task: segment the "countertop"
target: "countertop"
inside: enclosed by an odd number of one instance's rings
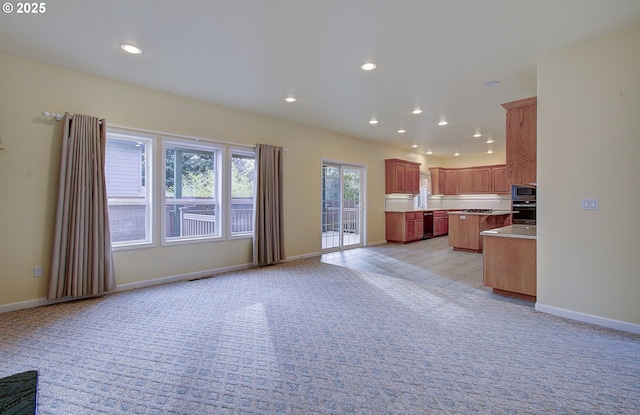
[[[487,230],[480,232],[480,236],[506,237],[510,238],[533,239],[537,239],[536,225],[512,225],[509,226]]]
[[[457,211],[451,211],[447,213],[450,215],[472,215],[487,216],[504,215],[508,215],[514,213],[518,212],[517,211],[505,210],[494,210],[491,212],[468,212],[460,210],[455,210]]]

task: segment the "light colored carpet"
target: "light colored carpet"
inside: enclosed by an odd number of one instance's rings
[[[0,377],[27,370],[39,370],[39,414],[516,414],[640,414],[640,336],[556,318],[526,307],[357,270],[325,264],[311,258],[259,269],[236,272],[196,281],[172,284],[110,295],[103,298],[0,314]]]

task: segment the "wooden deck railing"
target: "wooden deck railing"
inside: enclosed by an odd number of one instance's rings
[[[184,212],[181,211],[181,228],[180,232],[181,236],[192,236],[211,235],[215,234],[215,216],[211,214],[203,214]]]
[[[180,236],[194,236],[213,235],[217,232],[215,216],[215,211],[211,210],[199,210],[190,211],[186,209],[180,209]],[[249,233],[253,231],[254,221],[252,208],[234,208],[232,204],[231,215],[231,233]]]
[[[342,208],[342,231],[349,233],[360,233],[360,208]],[[324,213],[323,224],[323,231],[340,231],[340,208],[328,207]]]

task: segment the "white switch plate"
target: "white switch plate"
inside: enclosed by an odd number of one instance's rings
[[[33,268],[33,277],[35,278],[39,278],[43,276],[42,266],[36,266],[34,267]]]
[[[593,197],[589,198],[582,198],[582,210],[598,210],[599,208],[599,202],[598,198],[594,198]]]

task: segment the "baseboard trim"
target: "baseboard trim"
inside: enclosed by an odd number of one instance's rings
[[[372,242],[366,244],[366,246],[375,246],[380,245],[387,244],[387,241],[385,240],[381,240]]]
[[[289,257],[288,257],[283,261],[285,262],[296,261],[294,260],[304,259],[313,258],[321,256],[321,253],[319,252],[315,252],[317,253],[312,253],[300,255]]]
[[[132,283],[120,284],[113,292],[119,292],[165,284],[177,282],[201,279],[215,276],[224,273],[251,268],[253,264],[242,264],[233,266],[219,268],[202,271],[158,278]]]
[[[119,284],[115,290],[95,296],[69,297],[51,300],[43,298],[14,303],[0,305],[0,314],[13,311],[50,305],[66,302],[86,299],[108,295],[114,293],[149,287],[176,282],[200,279],[211,277],[220,274],[233,271],[251,268],[253,264],[242,264],[233,266],[213,269],[165,277],[130,283]]]
[[[536,302],[535,309],[542,312],[565,318],[609,328],[615,329],[636,334],[640,334],[640,324],[632,323],[584,313],[579,312],[542,304]]]

